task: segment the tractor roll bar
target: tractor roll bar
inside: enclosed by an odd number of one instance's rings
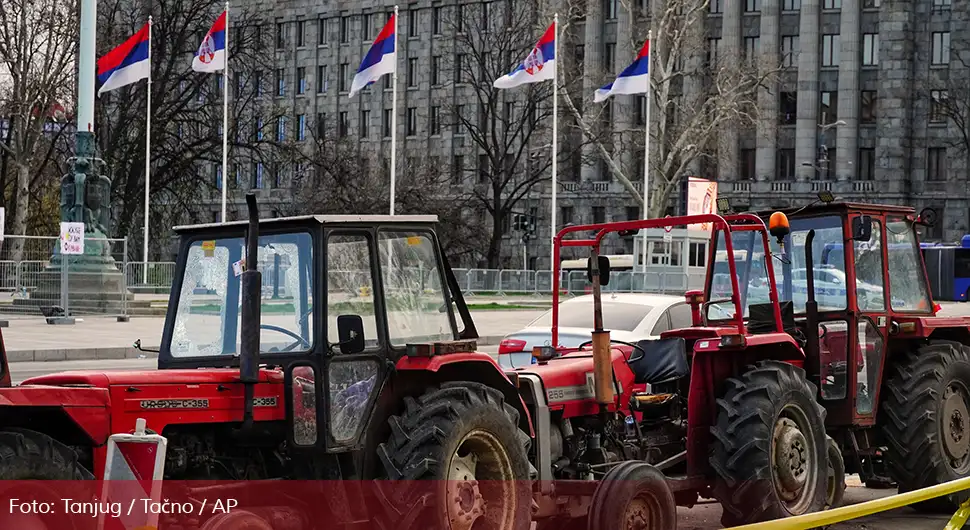
[[[724,216],[713,214],[706,214],[584,225],[568,226],[559,231],[554,239],[553,258],[553,286],[552,346],[559,349],[558,334],[559,317],[558,312],[561,269],[560,259],[561,247],[589,247],[598,255],[601,240],[607,235],[614,232],[633,231],[672,226],[712,223],[712,237],[719,230],[729,234],[734,231],[760,231],[766,254],[766,263],[769,280],[773,280],[774,276],[773,264],[767,257],[770,251],[767,227],[762,219],[756,215],[747,213]],[[773,307],[777,330],[782,332],[782,323],[776,288],[773,281],[769,281],[769,294]],[[746,333],[740,297],[734,297],[735,315],[733,325],[737,326],[739,335]],[[735,260],[729,259],[728,264],[733,293],[740,293]],[[593,239],[577,239],[567,240],[564,236],[576,232],[597,232]],[[733,241],[731,237],[725,237],[725,244],[728,255],[734,256]],[[705,284],[709,284],[713,268],[709,268]],[[712,255],[715,250],[712,245],[711,251]]]

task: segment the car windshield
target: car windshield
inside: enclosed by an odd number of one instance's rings
[[[809,230],[816,230],[813,245],[813,269],[816,273],[815,292],[820,311],[844,310],[846,306],[845,265],[844,252],[832,250],[841,247],[843,236],[841,219],[838,215],[813,218],[798,218],[790,220],[791,232],[785,239],[784,252],[775,238],[769,237],[771,254],[782,258],[772,262],[780,301],[792,301],[795,314],[804,313],[807,296],[805,241]],[[742,308],[746,319],[751,305],[769,303],[770,299],[763,245],[759,232],[732,232],[732,240]],[[712,304],[708,314],[710,320],[730,319],[734,314],[734,303],[722,301],[731,297],[732,290],[723,233],[719,233],[712,282],[708,291],[710,300],[720,302]]]
[[[652,310],[653,306],[638,304],[603,300],[602,304],[604,328],[619,331],[634,331]],[[593,310],[592,299],[581,302],[568,302],[559,305],[559,327],[593,328]],[[529,327],[552,327],[552,311],[550,310],[532,323]]]
[[[189,246],[176,302],[177,306],[171,338],[170,350],[173,357],[195,357],[233,355],[239,353],[241,320],[240,300],[241,274],[244,268],[245,237],[196,240]],[[312,315],[312,240],[309,232],[261,235],[257,252],[258,270],[262,273],[260,350],[265,353],[309,350],[313,344]]]

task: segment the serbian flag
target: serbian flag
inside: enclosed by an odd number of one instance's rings
[[[647,40],[633,63],[620,73],[615,81],[597,90],[594,96],[594,102],[601,102],[613,95],[623,95],[644,94],[649,91],[649,65],[650,61],[649,54],[649,40]]]
[[[109,52],[97,61],[97,76],[100,87],[98,91],[99,96],[104,92],[113,90],[150,77],[150,23],[146,23],[140,30],[122,44]]]
[[[556,31],[555,22],[552,23],[524,61],[512,72],[496,80],[493,84],[495,88],[504,89],[513,88],[525,84],[555,79],[556,71],[555,55],[556,43]]]
[[[196,55],[193,59],[192,67],[194,71],[209,73],[216,72],[224,69],[226,65],[226,46],[227,12],[223,11],[205,36],[200,46]]]
[[[349,97],[353,97],[364,88],[375,82],[385,75],[394,73],[396,69],[396,15],[391,15],[389,19],[377,37],[362,61],[358,70],[352,81]]]

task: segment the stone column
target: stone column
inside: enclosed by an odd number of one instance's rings
[[[594,110],[592,95],[601,85],[603,78],[603,55],[604,51],[603,32],[603,0],[587,0],[586,5],[584,54],[584,87],[582,96],[586,109],[584,113],[587,117],[598,114],[598,109]],[[581,175],[583,181],[598,180],[598,166],[594,164],[587,164],[582,167]],[[599,153],[591,146],[585,146],[584,151],[584,157],[587,161],[599,159]],[[593,131],[601,129],[593,124]]]
[[[798,80],[796,126],[796,178],[800,181],[814,180],[816,173],[814,167],[817,162],[819,88],[820,44],[820,0],[802,0],[799,35]],[[884,6],[883,11],[888,9]]]
[[[858,150],[859,134],[861,45],[860,22],[860,0],[843,0],[842,4],[840,33],[841,45],[838,92],[838,119],[846,123],[836,128],[837,147],[835,165],[837,181],[853,181],[858,174]],[[831,129],[827,134],[832,135]]]
[[[890,0],[883,3],[879,21],[880,47],[880,76],[881,82],[877,96],[876,119],[876,133],[877,141],[876,152],[878,180],[890,181],[887,191],[902,191],[906,187],[901,183],[911,178],[912,163],[913,91],[913,74],[916,51],[914,40],[914,30],[917,4],[917,0]]]
[[[742,1],[738,0],[726,0],[723,4],[722,34],[719,52],[727,60],[748,60],[742,56],[741,35]],[[739,136],[737,126],[730,126],[718,132],[718,175],[721,180],[734,180],[738,178],[740,169],[739,160]]]
[[[767,86],[758,91],[758,107],[760,113],[757,126],[756,150],[756,177],[757,181],[773,180],[777,172],[777,143],[779,112],[779,84],[777,78]],[[780,6],[778,2],[763,2],[760,21],[761,63],[761,71],[775,71],[780,64],[779,42],[780,24]]]
[[[638,138],[635,134],[637,128],[634,117],[637,98],[633,96],[622,95],[613,97],[613,116],[614,138],[618,142],[614,151],[617,162],[627,175],[638,175],[643,171],[633,167],[634,155],[633,146]],[[618,1],[618,14],[616,52],[613,65],[606,65],[613,70],[608,77],[617,75],[630,65],[636,56],[642,43],[635,43],[634,27],[638,10],[635,3],[631,3],[631,10],[624,10],[622,4]]]

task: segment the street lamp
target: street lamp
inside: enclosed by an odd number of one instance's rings
[[[829,165],[828,150],[825,141],[826,134],[830,129],[847,124],[842,119],[834,122],[826,124],[818,124],[819,129],[818,144],[818,166],[816,166],[816,171],[823,167],[827,175],[829,171]],[[823,122],[824,120],[824,112],[823,114]]]

